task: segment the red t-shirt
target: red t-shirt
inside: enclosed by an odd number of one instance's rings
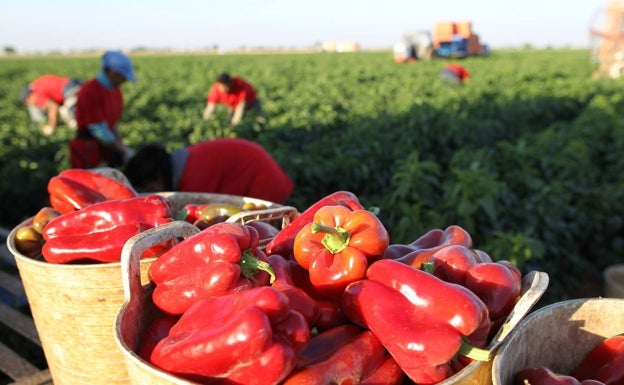
[[[446,66],[446,70],[450,70],[456,73],[462,81],[470,77],[470,75],[468,71],[462,66],[457,64],[450,64]]]
[[[244,100],[247,106],[252,105],[256,99],[256,92],[252,85],[240,77],[231,77],[232,83],[229,92],[225,93],[221,91],[220,87],[216,84],[213,85],[210,90],[207,99],[207,103],[220,104],[226,105],[232,108],[236,108],[239,103]]]
[[[94,78],[84,83],[79,92],[75,110],[76,119],[79,130],[84,130],[90,124],[106,122],[110,130],[116,133],[115,128],[121,117],[123,106],[123,99],[121,90],[117,87],[108,89]]]
[[[177,187],[177,191],[194,192],[207,192],[243,196],[266,200],[281,204],[285,202],[295,186],[288,176],[266,150],[257,143],[243,139],[223,138],[198,143],[187,148],[189,155]]]
[[[70,78],[53,75],[44,75],[31,82],[29,86],[31,89],[34,96],[35,105],[44,110],[49,100],[52,100],[61,106],[64,102],[63,89],[70,80]]]

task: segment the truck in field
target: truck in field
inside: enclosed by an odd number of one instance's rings
[[[418,60],[428,60],[434,57],[463,58],[470,56],[478,56],[487,55],[489,52],[488,46],[480,41],[479,35],[473,32],[471,21],[445,21],[436,23],[434,27],[433,33],[426,31],[418,31],[405,34],[401,42],[396,44],[393,49],[395,62],[412,62]]]

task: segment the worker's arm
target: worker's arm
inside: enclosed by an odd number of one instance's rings
[[[116,125],[113,130],[109,130],[107,122],[101,122],[88,125],[88,129],[92,136],[97,140],[105,147],[120,154],[123,163],[127,162],[134,153],[131,149],[123,144],[120,136],[115,134],[119,130]]]
[[[57,121],[58,117],[59,109],[60,106],[55,102],[53,100],[49,100],[46,104],[47,124],[41,129],[45,135],[51,135],[57,125]]]
[[[210,118],[214,112],[215,108],[215,104],[213,103],[208,103],[203,113],[203,117],[202,115],[203,120],[207,120],[210,119]]]
[[[236,107],[233,114],[231,119],[231,123],[233,126],[239,124],[243,116],[245,109],[246,104],[245,101],[241,101]]]
[[[117,138],[113,131],[108,128],[108,124],[105,122],[100,122],[98,123],[92,123],[87,126],[89,131],[94,138],[104,145],[110,145],[114,143]]]

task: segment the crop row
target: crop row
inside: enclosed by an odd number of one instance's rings
[[[526,271],[537,268],[554,276],[549,295],[554,299],[582,296],[583,285],[598,278],[601,269],[624,256],[622,200],[623,196],[624,121],[619,114],[624,108],[620,81],[590,78],[596,66],[584,50],[495,51],[490,57],[463,59],[473,78],[462,88],[451,88],[439,82],[438,73],[448,61],[441,59],[398,66],[388,52],[333,54],[135,56],[139,83],[124,85],[126,104],[121,131],[128,145],[136,148],[145,143],[158,141],[171,149],[218,136],[240,136],[258,141],[269,150],[297,184],[289,203],[301,209],[334,190],[351,190],[368,207],[376,206],[394,244],[413,241],[428,230],[457,224],[473,234],[475,245],[499,259],[510,259]],[[37,135],[17,97],[20,88],[38,75],[50,72],[87,79],[97,71],[99,60],[95,57],[2,58],[0,66],[0,146],[0,225],[10,228],[46,204],[46,181],[68,165],[67,144],[73,133],[65,126],[49,138]],[[205,123],[200,119],[206,94],[214,78],[223,70],[246,77],[257,87],[270,122],[263,130],[248,121],[232,130],[222,118]]]

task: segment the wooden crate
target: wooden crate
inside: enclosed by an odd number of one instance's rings
[[[463,38],[469,38],[472,34],[472,23],[469,21],[459,21],[455,23],[456,27],[456,34],[462,37]]]
[[[435,49],[439,49],[441,43],[449,42],[452,41],[453,37],[456,32],[456,27],[454,22],[448,21],[446,22],[439,22],[435,24],[434,32],[432,36],[433,44]]]

